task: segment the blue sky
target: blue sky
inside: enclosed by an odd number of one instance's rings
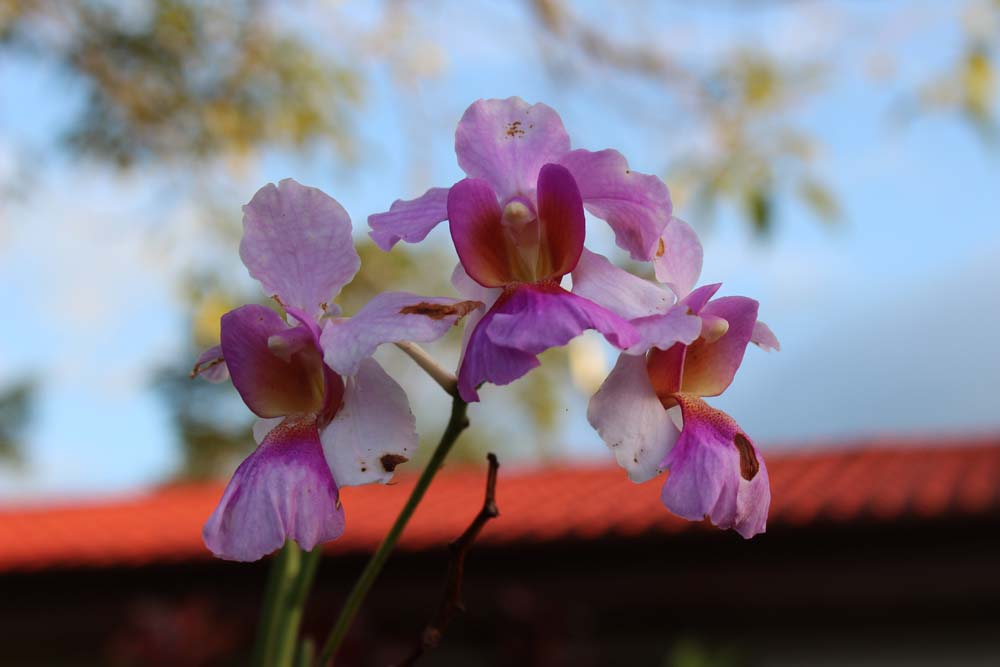
[[[945,3],[788,3],[757,11],[689,10],[652,2],[642,29],[671,35],[670,53],[709,58],[721,45],[770,43],[781,56],[837,59],[828,90],[794,113],[794,120],[817,136],[825,148],[815,166],[839,196],[846,217],[838,229],[823,227],[794,203],[783,203],[776,235],[769,243],[753,239],[734,213],[724,209],[705,236],[705,282],[723,281],[725,293],[753,296],[785,347],[779,355],[750,350],[736,384],[714,403],[732,413],[766,451],[815,443],[836,444],[867,435],[1000,431],[1000,393],[992,380],[1000,375],[1000,228],[997,211],[1000,157],[953,117],[926,117],[901,130],[889,124],[887,111],[897,90],[863,75],[881,35],[904,84],[946,66],[959,53],[960,27]],[[165,172],[120,175],[46,152],[79,96],[58,72],[44,65],[0,56],[0,180],[18,153],[44,152],[50,158],[23,197],[0,205],[0,279],[9,320],[0,332],[0,384],[28,372],[40,375],[43,389],[24,469],[0,470],[0,498],[117,492],[155,482],[178,461],[166,411],[148,385],[151,369],[178,361],[185,335],[185,305],[175,283],[184,268],[203,260],[230,266],[234,282],[251,286],[231,246],[203,249],[204,226],[193,200],[166,195],[175,179]],[[451,149],[454,123],[475,98],[515,95],[553,105],[562,115],[576,147],[621,149],[635,170],[662,173],[667,157],[690,137],[671,122],[671,112],[606,98],[605,74],[567,84],[538,63],[537,32],[520,10],[498,2],[471,9],[466,3],[441,3],[414,17],[426,62],[408,65],[437,73],[401,93],[387,67],[372,65],[366,106],[357,127],[364,151],[360,163],[348,169],[323,156],[263,155],[224,183],[234,212],[261,184],[288,176],[322,188],[343,202],[361,235],[367,215],[435,184],[447,185],[461,177]],[[571,395],[563,437],[568,455],[597,459],[607,454],[584,420],[585,396]],[[604,226],[591,220],[588,245],[619,257]],[[641,83],[616,84],[636,101],[650,99]],[[651,126],[633,119],[662,113],[664,122]],[[613,20],[608,29],[628,31],[636,26]],[[359,11],[352,19],[362,26],[371,20]],[[445,243],[442,229],[431,237]]]

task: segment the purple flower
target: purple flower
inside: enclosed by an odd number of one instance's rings
[[[250,273],[283,308],[287,318],[262,305],[245,305],[222,316],[221,344],[201,354],[193,372],[215,382],[230,378],[248,407],[260,418],[253,428],[258,447],[237,469],[203,531],[204,543],[220,558],[253,561],[281,547],[289,538],[307,550],[339,536],[345,528],[338,487],[388,481],[397,465],[408,460],[418,441],[405,392],[370,356],[381,343],[406,340],[429,341],[440,337],[465,313],[481,304],[395,292],[378,295],[353,318],[333,317],[338,310],[331,301],[352,278],[361,264],[351,238],[351,222],[346,212],[332,197],[289,179],[263,187],[244,208],[244,233],[239,252]]]
[[[630,172],[623,157],[615,151],[570,150],[568,136],[556,112],[542,104],[530,106],[520,99],[477,101],[466,111],[455,134],[459,164],[469,176],[449,189],[434,188],[417,200],[395,202],[389,212],[370,216],[371,234],[379,246],[388,251],[398,240],[421,241],[436,224],[447,219],[461,263],[452,279],[458,291],[483,303],[485,307],[470,317],[458,377],[461,396],[468,401],[478,400],[476,388],[485,381],[506,385],[539,365],[536,355],[549,348],[564,345],[585,330],[595,329],[622,350],[640,341],[634,328],[613,312],[560,287],[561,279],[575,269],[584,251],[585,207],[611,224],[619,244],[638,258],[651,259],[669,219],[671,206],[668,189],[658,178]]]
[[[671,295],[666,306],[656,304],[654,293],[668,294],[651,284],[616,274],[622,270],[591,258],[574,273],[574,291],[611,306],[634,323],[642,335],[642,342],[619,356],[617,364],[589,404],[588,418],[634,482],[645,482],[664,470],[671,471],[662,489],[662,501],[671,511],[691,521],[707,517],[720,528],[732,528],[747,538],[765,530],[770,494],[766,465],[751,440],[730,416],[709,406],[701,397],[718,396],[731,384],[749,342],[777,350],[778,341],[764,323],[757,320],[758,302],[744,297],[726,297],[710,300],[721,285],[709,285],[690,291],[700,272],[701,250],[696,237],[683,221],[671,220],[655,260],[657,276],[683,298],[675,304]],[[671,416],[683,423],[679,430]]]
[[[660,178],[631,171],[623,155],[611,149],[595,152],[581,149],[571,150],[569,137],[558,114],[545,104],[529,105],[520,98],[512,97],[505,100],[478,100],[467,109],[456,129],[455,148],[459,164],[468,177],[485,181],[496,194],[502,211],[510,211],[514,217],[531,216],[536,210],[536,184],[542,167],[547,164],[559,164],[567,168],[575,181],[586,209],[609,224],[614,231],[618,245],[629,251],[634,259],[646,261],[652,258],[658,240],[670,217],[672,206],[669,191]],[[415,200],[394,202],[388,212],[370,216],[371,235],[380,248],[388,251],[397,241],[419,242],[439,223],[449,219],[449,188],[433,188]]]

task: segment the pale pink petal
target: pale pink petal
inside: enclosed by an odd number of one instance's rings
[[[482,306],[479,301],[466,301],[442,297],[426,297],[404,292],[379,293],[352,317],[328,321],[320,338],[325,362],[340,375],[352,375],[357,372],[362,361],[372,355],[379,346],[385,343],[406,341],[419,342],[431,342],[441,337],[464,316]]]
[[[229,380],[229,372],[223,356],[221,345],[216,345],[207,349],[200,354],[190,374],[191,378],[200,377],[212,383],[220,383]]]
[[[468,177],[485,179],[504,200],[518,194],[527,196],[533,194],[540,169],[544,164],[558,161],[570,149],[570,140],[557,113],[551,108],[543,104],[530,105],[520,98],[512,97],[507,99],[478,100],[468,108],[459,123],[456,131],[455,148],[459,164]]]
[[[780,351],[781,348],[780,343],[770,328],[762,321],[758,320],[754,326],[751,338],[751,342],[766,351]]]
[[[631,171],[624,157],[618,152],[611,149],[595,152],[579,149],[568,153],[558,161],[568,168],[578,184],[585,206],[593,215],[606,221],[614,231],[618,245],[629,252],[633,259],[646,262],[652,259],[659,239],[671,215],[672,205],[668,188],[659,177]]]
[[[612,264],[608,259],[601,255],[584,249],[578,262],[572,273],[573,285],[572,292],[605,307],[626,319],[632,320],[637,318],[666,313],[674,301],[672,294],[656,285]]]
[[[626,470],[630,479],[637,483],[649,480],[660,472],[660,465],[677,439],[678,432],[652,388],[646,370],[645,357],[622,354],[610,374],[590,401],[587,414],[588,420],[615,454],[618,464]]]
[[[431,188],[424,195],[412,200],[395,200],[387,212],[370,215],[367,220],[371,230],[370,235],[378,247],[385,251],[389,251],[400,240],[412,243],[422,241],[434,227],[448,218],[447,208],[448,188]]]
[[[468,178],[461,181],[451,188],[448,199],[448,210],[450,230],[455,247],[462,264],[469,276],[482,285],[488,287],[499,287],[513,280],[509,243],[501,224],[502,213],[495,192],[486,180]]]
[[[723,335],[713,342],[700,339],[688,347],[684,362],[682,391],[703,396],[715,396],[721,394],[731,383],[741,363],[752,334],[757,317],[758,303],[750,298],[733,296],[720,298],[709,302],[699,313],[706,318],[714,317],[724,319],[729,325]]]
[[[680,298],[685,297],[694,287],[701,272],[703,260],[703,249],[696,233],[688,224],[677,218],[671,218],[660,237],[653,259],[654,268],[657,280],[666,285]]]
[[[273,336],[286,333],[288,327],[278,314],[266,307],[252,304],[243,306],[223,315],[221,323],[221,345],[234,385],[249,408],[260,417],[275,417],[298,413],[315,413],[323,408],[326,379],[319,347],[310,345],[298,350],[285,360],[271,350],[268,342]]]
[[[698,338],[702,330],[702,319],[690,313],[689,309],[681,305],[674,305],[667,313],[640,318],[631,321],[640,336],[640,341],[626,350],[631,355],[644,354],[653,347],[665,350],[677,343],[688,345]]]
[[[389,482],[397,465],[412,457],[418,444],[414,418],[404,391],[381,367],[374,359],[368,358],[362,361],[356,374],[347,378],[343,405],[332,421],[320,434],[326,459],[339,485],[346,486]]]
[[[285,305],[296,308],[316,317],[353,277],[360,267],[360,260],[353,244],[350,218],[339,203],[318,189],[304,186],[291,179],[284,179],[277,186],[269,184],[260,189],[244,208],[244,234],[240,246],[240,255],[251,276],[259,280],[267,294],[277,298]]]
[[[573,178],[565,167],[555,164],[545,164],[539,173],[537,194],[538,208],[538,217],[541,227],[541,245],[537,275],[539,280],[549,279],[556,280],[573,270],[579,260],[583,247],[585,232],[585,215],[579,191]]]
[[[733,528],[745,538],[764,532],[770,499],[769,481],[764,461],[750,440],[731,417],[709,406],[698,397],[683,395],[676,396],[682,411],[684,424],[679,438],[661,465],[671,471],[662,491],[662,500],[671,511],[686,519],[697,520],[707,517],[717,526],[724,529]]]
[[[344,516],[339,504],[339,492],[324,457],[314,421],[288,419],[269,432],[261,444],[237,469],[227,487],[220,502],[202,530],[205,545],[217,556],[226,560],[254,561],[282,547],[288,539],[295,540],[303,550],[311,550],[319,544],[338,538],[344,530]]]

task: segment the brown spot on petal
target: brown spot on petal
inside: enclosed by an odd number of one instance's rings
[[[753,447],[748,438],[741,433],[737,433],[734,438],[734,444],[739,452],[740,458],[740,469],[741,475],[746,481],[752,481],[759,471],[760,466]]]
[[[394,472],[395,468],[400,464],[407,462],[409,459],[404,456],[396,454],[385,454],[380,458],[380,462],[385,471],[390,473]]]
[[[656,253],[656,257],[658,258],[662,257],[665,253],[665,242],[661,237],[658,241],[658,247]]]
[[[424,302],[404,307],[400,311],[401,314],[408,314],[423,315],[435,320],[439,320],[451,316],[455,316],[459,319],[476,309],[484,305],[481,301],[468,300],[452,304],[439,304]]]
[[[507,125],[505,132],[508,137],[513,138],[524,136],[525,132],[521,127],[522,123],[521,121],[513,121]]]

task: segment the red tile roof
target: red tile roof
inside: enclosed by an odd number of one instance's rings
[[[818,522],[840,523],[989,515],[1000,516],[1000,442],[998,438],[961,441],[879,441],[824,452],[773,454],[768,457],[773,496],[769,526],[792,528]],[[200,539],[201,526],[221,495],[221,484],[167,486],[128,498],[50,506],[0,509],[0,572],[70,567],[129,566],[210,558]],[[635,486],[618,467],[572,466],[519,471],[501,467],[497,496],[501,518],[488,524],[479,540],[485,545],[673,533],[700,528],[671,515],[658,501],[662,480]],[[481,505],[486,463],[480,468],[447,468],[436,479],[401,540],[401,549],[419,550],[443,545],[461,533]],[[401,476],[396,484],[386,487],[347,488],[342,493],[347,519],[346,533],[329,547],[333,553],[370,551],[381,540],[412,487],[413,476]]]

